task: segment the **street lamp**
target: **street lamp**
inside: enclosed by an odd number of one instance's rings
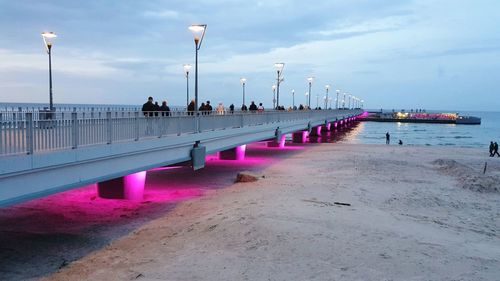
[[[312,84],[314,80],[314,77],[308,77],[307,79],[309,87],[309,91],[308,94],[309,92],[308,106],[310,109],[310,102],[311,94],[311,90]]]
[[[194,109],[196,113],[196,116],[198,116],[198,52],[201,47],[202,42],[206,31],[207,25],[205,24],[197,24],[189,26],[189,30],[193,33],[194,36],[195,48],[195,107]]]
[[[330,86],[331,85],[325,85],[326,92],[325,103],[325,109],[328,109],[328,105],[327,103],[328,97]]]
[[[364,100],[361,100],[361,108],[365,107],[364,106]]]
[[[192,67],[192,65],[188,64],[184,64],[183,67],[186,79],[186,105],[189,105],[189,74],[190,70]]]
[[[277,72],[277,81],[276,85],[277,85],[276,91],[277,101],[275,109],[276,109],[277,106],[279,106],[279,91],[280,83],[283,81],[282,74],[284,66],[284,63],[275,63],[274,66]]]
[[[247,79],[246,78],[242,78],[241,77],[240,82],[242,86],[242,93],[243,101],[242,105],[246,104],[245,103],[245,87]]]
[[[307,92],[305,93],[306,101],[306,105],[308,108],[309,110],[309,105],[307,105],[307,104],[309,100],[309,92]]]
[[[54,110],[53,105],[53,98],[52,81],[52,77],[51,56],[51,51],[53,43],[53,40],[58,36],[53,32],[44,32],[42,33],[41,33],[46,49],[49,59],[49,108],[51,112]]]
[[[294,96],[295,92],[293,88],[292,90],[292,109],[295,109]]]
[[[346,94],[344,91],[343,95],[342,104],[342,109],[345,109],[345,102]]]
[[[339,109],[339,96],[340,90],[336,90],[336,109]]]
[[[273,97],[273,109],[276,109],[276,95],[275,97],[276,91],[276,87],[277,89],[276,85],[272,85]]]
[[[351,109],[351,100],[352,96],[350,95],[348,95],[348,109]]]
[[[320,95],[316,94],[317,101],[316,108],[317,110],[319,107],[319,96]]]

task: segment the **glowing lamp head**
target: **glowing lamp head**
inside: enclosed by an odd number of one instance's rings
[[[275,91],[276,89],[276,85],[272,85],[272,90]]]
[[[281,73],[284,67],[284,63],[275,63],[274,66],[277,71],[278,72],[280,72]]]
[[[329,85],[325,85],[325,89],[328,91],[329,90],[331,86]]]
[[[246,78],[241,78],[240,81],[241,85],[245,85],[247,80]]]
[[[190,70],[192,67],[192,65],[188,64],[184,64],[183,67],[185,74],[188,75],[190,71]]]
[[[309,92],[306,92],[305,95],[306,97],[309,96]]]
[[[293,88],[291,92],[292,94],[293,96],[295,92]]]
[[[314,77],[308,77],[307,80],[310,84],[313,83],[314,79]]]
[[[58,36],[53,32],[42,32],[41,35],[44,41],[44,43],[46,48],[48,52],[49,51],[53,44],[54,39]]]
[[[193,34],[195,43],[197,46],[201,45],[202,41],[204,37],[207,25],[205,24],[194,24],[189,27],[189,29]]]

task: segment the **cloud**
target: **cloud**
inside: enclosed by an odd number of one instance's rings
[[[179,12],[172,10],[161,10],[157,11],[146,11],[142,13],[142,16],[146,18],[163,19],[178,19],[180,15]]]

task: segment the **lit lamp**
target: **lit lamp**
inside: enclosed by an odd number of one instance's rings
[[[293,88],[292,90],[292,109],[295,109],[294,96],[295,92]]]
[[[273,109],[276,109],[276,95],[275,97],[276,91],[276,87],[277,89],[276,85],[272,85],[273,97]]]
[[[195,110],[197,117],[198,115],[198,52],[200,48],[206,31],[207,25],[205,24],[198,24],[194,25],[190,25],[189,30],[193,32],[194,37],[195,47]]]
[[[192,67],[192,65],[188,64],[184,64],[183,67],[186,79],[186,105],[189,105],[189,74],[190,70]]]
[[[240,82],[242,86],[242,93],[243,101],[242,105],[246,104],[245,103],[245,87],[247,79],[246,78],[242,78],[241,77]]]
[[[279,91],[280,83],[283,81],[282,74],[284,66],[284,63],[275,63],[274,66],[277,72],[277,83],[276,92],[277,100],[275,110],[279,105]]]
[[[308,103],[308,107],[310,108],[310,102],[311,94],[311,90],[312,84],[314,80],[314,77],[308,77],[307,79],[309,87],[308,97],[309,96],[307,103]]]
[[[327,103],[328,97],[330,86],[331,85],[325,85],[326,92],[325,101],[325,109],[328,109],[328,105]]]
[[[41,33],[49,58],[49,108],[51,112],[54,110],[53,105],[53,100],[52,81],[51,58],[51,51],[53,43],[53,40],[58,36],[53,32],[44,32],[42,33]]]

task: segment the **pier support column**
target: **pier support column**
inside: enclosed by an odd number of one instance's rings
[[[322,126],[322,130],[323,132],[327,132],[331,130],[331,123],[327,122],[329,123],[325,123],[325,126]]]
[[[310,135],[311,136],[315,137],[317,136],[321,136],[322,125],[321,127],[321,125],[313,128],[312,129]]]
[[[140,172],[113,179],[106,181],[100,182],[97,184],[97,188],[98,196],[102,198],[111,199],[123,199],[135,201],[139,201],[143,200],[144,189],[146,176],[146,171]]]
[[[308,131],[301,131],[297,132],[294,132],[292,135],[292,139],[293,143],[306,143],[308,134]]]
[[[272,141],[267,142],[267,147],[276,147],[283,148],[285,147],[286,135],[282,134],[284,135],[280,135],[279,140],[279,141],[274,140]]]
[[[221,151],[219,153],[219,159],[224,160],[244,160],[245,156],[246,149],[246,145],[242,145],[227,150]]]

